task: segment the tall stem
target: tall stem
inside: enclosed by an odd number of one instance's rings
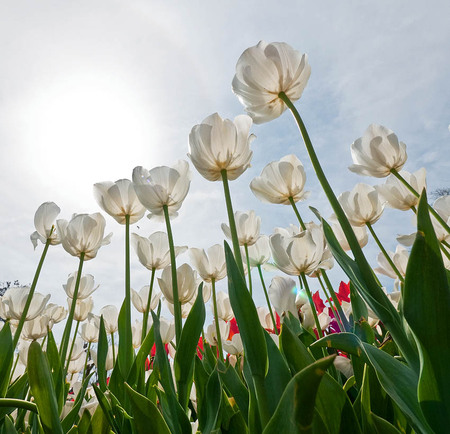
[[[415,196],[420,198],[420,194],[404,179],[396,169],[393,168],[389,171],[414,195]],[[450,232],[450,228],[447,224],[442,218],[434,209],[431,205],[428,204],[428,208],[430,212],[442,226],[449,234]]]
[[[227,211],[231,236],[232,238],[233,250],[237,264],[242,276],[245,276],[242,258],[239,244],[237,232],[231,198],[227,174],[227,172],[224,168],[221,172],[224,190]]]
[[[179,299],[177,279],[176,258],[174,245],[172,232],[171,227],[169,214],[167,205],[163,205],[163,208],[165,219],[168,237],[170,254],[171,264],[172,279],[172,283],[174,306],[175,332],[177,345],[179,344],[181,335],[182,327],[182,318],[181,305]]]
[[[111,333],[111,344],[112,350],[113,362],[113,366],[114,366],[116,358],[115,351],[114,337],[114,333]]]
[[[83,251],[80,255],[79,264],[75,286],[70,310],[68,316],[63,334],[60,352],[60,356],[62,365],[64,366],[65,361],[69,342],[72,325],[73,317],[74,315],[79,288],[84,260],[85,253]]]
[[[346,331],[350,331],[351,327],[344,313],[330,281],[325,270],[321,269],[321,275],[323,276],[325,283],[329,291],[334,302],[336,308],[339,314],[341,320]]]
[[[320,324],[316,310],[315,306],[310,289],[305,275],[306,274],[302,273],[299,277],[300,281],[300,277],[303,282],[305,290],[307,294],[311,309],[314,319],[319,336],[319,338],[323,337],[323,333]]]
[[[297,207],[292,197],[292,195],[289,199],[290,203],[299,222],[300,226],[303,229],[301,230],[306,230],[306,226],[303,221],[301,217]]]
[[[244,248],[246,256],[246,261],[248,274],[249,290],[251,296],[252,294],[252,286],[251,271],[250,260],[248,250],[248,245],[246,242],[244,245]]]
[[[148,297],[147,304],[143,317],[142,336],[141,341],[143,342],[146,336],[147,332],[147,327],[150,308],[152,296],[154,280],[156,269],[157,268],[152,268],[150,284]]]
[[[85,362],[83,372],[82,381],[81,383],[83,384],[86,377],[87,364],[88,362],[90,351],[91,346],[91,342],[88,342],[88,349],[87,347]]]
[[[332,310],[334,315],[340,332],[344,331],[345,330],[340,316],[338,311],[337,310],[335,305],[332,301],[331,297],[320,276],[318,273],[317,278],[326,297],[330,305],[331,310]]]
[[[260,264],[257,265],[257,266],[259,274],[263,289],[266,300],[273,325],[275,334],[278,334],[278,331],[275,318],[273,314],[273,312],[268,294],[264,280]]]
[[[218,346],[218,355],[222,360],[223,356],[222,343],[219,324],[219,320],[218,313],[216,297],[215,283],[215,279],[213,278],[211,282],[212,286],[213,310],[214,308],[214,317],[216,332],[216,338]]]
[[[78,319],[77,321],[70,348],[65,367],[65,372],[69,371],[68,370],[69,364],[70,363],[74,347],[80,322]]]
[[[51,241],[49,237],[46,242],[39,262],[33,280],[22,314],[14,336],[13,344],[13,348],[15,348],[20,337],[26,318],[35,290],[39,277],[43,264],[45,258]]]
[[[375,241],[391,267],[401,282],[404,283],[404,279],[387,252],[384,248],[381,242],[374,231],[372,225],[366,221],[366,225]]]

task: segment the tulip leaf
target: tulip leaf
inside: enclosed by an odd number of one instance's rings
[[[335,357],[334,355],[319,360],[305,368],[294,376],[288,384],[274,414],[263,432],[265,434],[273,434],[296,432],[312,433],[314,421],[316,396],[321,381],[326,372],[326,369],[331,366]]]
[[[265,377],[268,369],[268,359],[266,343],[262,327],[260,325],[258,314],[254,303],[237,265],[229,245],[225,241],[225,249],[228,279],[228,287],[230,303],[232,307],[241,335],[244,348],[245,357],[248,361],[253,376]]]
[[[408,362],[414,370],[418,372],[419,368],[419,361],[416,352],[411,345],[406,334],[400,317],[397,311],[392,304],[387,296],[376,281],[373,275],[373,271],[362,254],[355,260],[349,257],[342,248],[328,223],[322,217],[321,221],[323,226],[324,233],[330,249],[334,257],[356,288],[358,292],[365,301],[372,309],[388,329]]]
[[[97,398],[99,406],[96,411],[101,407],[104,416],[107,420],[110,426],[117,432],[121,432],[120,428],[113,413],[111,404],[101,389],[94,384],[93,383],[93,388]]]
[[[57,399],[55,395],[54,386],[47,358],[43,352],[40,345],[37,341],[33,341],[30,345],[28,352],[27,368],[29,379],[30,388],[36,404],[38,408],[39,418],[45,433],[63,433],[62,427],[60,422]]]
[[[107,386],[106,381],[106,361],[108,350],[108,344],[105,326],[104,323],[103,314],[100,318],[99,334],[99,338],[97,348],[97,371],[99,386],[102,392],[106,391]]]
[[[421,407],[428,421],[436,432],[447,432],[448,417],[450,413],[450,376],[448,368],[450,357],[450,289],[448,281],[448,273],[444,267],[439,245],[429,214],[425,189],[420,198],[417,214],[418,232],[408,261],[403,296],[403,310],[405,318],[416,339],[421,358],[421,369],[418,388],[418,396]]]
[[[182,330],[179,344],[175,355],[174,364],[175,377],[177,382],[178,399],[183,408],[187,408],[189,397],[189,393],[192,383],[194,363],[194,359],[199,338],[201,334],[206,315],[205,310],[205,306],[202,293],[203,283],[201,283],[198,289],[197,297]]]
[[[90,419],[90,424],[86,433],[89,434],[110,434],[111,430],[110,425],[107,418],[104,413],[102,408],[99,405]],[[83,414],[82,419],[85,414],[89,416],[89,412],[86,409]],[[79,433],[81,434],[81,430],[79,428]],[[80,425],[81,427],[81,422]]]
[[[134,356],[132,342],[132,333],[130,320],[127,315],[127,307],[129,310],[129,300],[125,299],[122,305],[119,313],[118,322],[119,343],[118,346],[118,355],[117,359],[122,378],[127,379],[133,362]]]
[[[52,374],[53,381],[55,385],[55,393],[57,398],[58,406],[58,410],[60,413],[62,409],[65,402],[65,383],[59,355],[55,340],[52,331],[49,331],[47,337],[47,344],[46,353],[49,364],[50,370]]]
[[[147,334],[143,341],[135,358],[129,376],[127,380],[128,384],[132,386],[136,390],[141,393],[143,393],[145,388],[145,366],[146,360],[151,351],[152,347],[154,343],[154,336],[153,325],[150,330]]]
[[[409,422],[418,431],[428,432],[431,430],[424,418],[417,399],[417,391],[418,379],[417,375],[411,368],[380,349],[361,341],[356,335],[349,333],[330,334],[312,344],[315,346],[335,348],[360,357],[374,368],[378,379],[383,388],[401,409],[404,413]]]
[[[206,371],[202,362],[198,357],[194,357],[194,379],[196,387],[197,405],[197,413],[199,424],[199,430],[202,431],[204,426],[206,422],[207,415],[206,390],[206,385],[208,381],[209,377]]]
[[[3,327],[0,331],[0,398],[5,396],[9,383],[11,369],[13,364],[14,350],[12,336],[9,322],[6,322]]]
[[[137,434],[160,434],[170,434],[170,430],[161,414],[155,405],[148,399],[144,396],[136,392],[127,384],[125,384],[126,390],[131,400],[133,416],[135,426]]]
[[[208,380],[206,387],[206,393],[205,397],[206,401],[206,421],[202,433],[206,434],[210,434],[220,425],[220,421],[219,417],[221,405],[222,393],[222,389],[218,373],[215,369],[211,374]]]

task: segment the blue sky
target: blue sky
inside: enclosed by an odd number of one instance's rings
[[[131,1],[5,1],[0,4],[0,192],[3,201],[0,216],[0,281],[19,279],[23,283],[31,282],[43,246],[34,251],[28,236],[34,231],[33,216],[40,203],[54,200],[62,210],[60,217],[68,219],[74,213],[101,211],[91,195],[94,182],[130,178],[134,166],[168,165],[187,156],[189,129],[214,112],[231,119],[244,111],[230,89],[236,62],[242,52],[260,40],[285,42],[308,55],[313,73],[298,106],[335,192],[350,190],[358,181],[375,185],[383,180],[359,177],[346,169],[351,164],[350,145],[372,122],[390,127],[407,146],[408,160],[404,168],[410,172],[426,166],[429,191],[449,186],[450,60],[449,3],[441,2],[284,1],[277,8],[272,1],[197,2]],[[310,199],[299,207],[305,220],[311,220],[310,204],[327,216],[332,213],[314,175],[293,119],[287,113],[270,123],[251,127],[254,134],[252,167],[230,186],[236,211],[254,209],[262,218],[262,233],[270,234],[274,227],[295,223],[295,215],[288,207],[259,203],[247,186],[266,164],[294,152],[304,163],[307,174],[307,189],[312,191]],[[220,224],[227,219],[221,183],[211,183],[201,178],[194,170],[190,193],[173,225],[176,244],[206,248],[223,240]],[[101,286],[95,294],[95,312],[108,303],[119,303],[123,296],[123,228],[107,215],[107,232],[115,232],[111,244],[101,249],[97,258],[85,264],[85,272],[93,274]],[[38,286],[39,292],[51,292],[53,302],[65,303],[63,287],[68,274],[77,269],[77,261],[59,246],[51,248]],[[414,231],[410,214],[388,209],[374,228],[388,249],[395,250],[395,235]],[[133,255],[132,287],[138,289],[149,281],[149,275]],[[144,237],[164,226],[144,219],[133,229]],[[365,249],[369,261],[376,266],[377,249],[372,242]],[[343,276],[337,269],[331,273],[336,284]],[[189,261],[186,254],[179,262]]]

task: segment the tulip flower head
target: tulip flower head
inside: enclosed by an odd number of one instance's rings
[[[81,276],[78,290],[77,299],[84,299],[90,296],[100,285],[95,286],[94,278],[91,274],[87,274]],[[63,287],[66,293],[69,298],[73,298],[76,283],[77,273],[78,272],[74,272],[69,274],[67,282]]]
[[[409,253],[406,248],[399,244],[396,248],[395,252],[387,252],[392,261],[399,272],[404,277],[406,273],[406,269],[409,257]],[[374,268],[374,271],[392,278],[394,279],[398,278],[397,274],[396,274],[384,255],[380,253],[377,258],[377,261],[380,267]]]
[[[154,291],[153,290],[149,308],[147,305],[150,288],[150,286],[148,285],[142,287],[140,291],[138,292],[131,289],[131,300],[134,306],[140,313],[144,313],[147,309],[151,310],[155,310],[157,306],[162,295],[161,292]]]
[[[189,190],[191,177],[191,173],[187,162],[181,159],[171,167],[165,166],[156,167],[150,170],[150,171],[140,166],[134,168],[132,177],[136,193],[141,203],[151,214],[148,215],[149,219],[155,216],[163,218],[164,214],[164,208],[166,205],[170,217],[176,217],[181,206]]]
[[[254,244],[248,247],[249,258],[250,266],[253,267],[257,267],[262,265],[269,261],[271,255],[269,239],[268,235],[261,235]]]
[[[334,234],[336,236],[337,240],[344,251],[350,251],[351,249],[349,244],[340,224],[337,219],[334,214],[328,219]],[[360,227],[356,226],[352,226],[352,229],[361,248],[368,244],[368,235],[367,230],[365,225]]]
[[[79,257],[84,252],[84,261],[95,258],[101,246],[109,244],[112,233],[104,237],[104,233],[106,222],[103,216],[98,212],[93,214],[75,214],[69,222],[63,219],[57,220],[56,224],[64,249],[73,256]]]
[[[290,312],[297,318],[296,295],[297,297],[296,285],[294,280],[288,277],[280,276],[275,276],[272,280],[268,291],[269,299],[277,314],[282,318]]]
[[[435,200],[433,207],[442,219],[450,226],[450,195],[444,195]],[[439,241],[443,241],[450,242],[450,235],[442,225],[437,220],[433,215],[430,215],[433,226],[437,237]]]
[[[228,180],[233,180],[239,177],[250,165],[252,154],[250,147],[250,143],[256,136],[248,134],[252,123],[251,117],[244,115],[238,116],[232,121],[228,119],[223,119],[216,113],[204,119],[202,123],[193,127],[189,136],[189,157],[199,173],[205,178],[210,181],[216,181],[222,179],[221,171],[226,169]]]
[[[2,306],[0,314],[3,319],[9,319],[14,321],[18,321],[21,319],[30,290],[30,287],[26,286],[20,287],[11,287],[3,296],[0,303]],[[39,293],[35,292],[31,301],[31,303],[26,316],[25,321],[29,321],[34,319],[41,315],[45,308],[50,297],[50,294],[45,296]]]
[[[177,268],[178,295],[180,304],[184,304],[192,299],[198,287],[199,283],[196,272],[187,264],[183,264]],[[174,304],[172,281],[171,266],[167,266],[163,271],[161,276],[158,280],[161,291],[168,302]]]
[[[239,244],[241,246],[245,245],[250,246],[254,244],[258,239],[260,235],[261,218],[255,214],[254,210],[251,210],[247,212],[236,211],[234,214]],[[227,238],[231,239],[231,232],[228,225],[223,222],[221,226],[224,233]]]
[[[257,45],[244,51],[237,62],[236,71],[232,84],[232,89],[248,113],[256,124],[267,122],[280,116],[286,108],[285,104],[279,97],[279,93],[283,92],[294,102],[300,98],[309,79],[311,70],[307,60],[307,55],[300,53],[285,43],[275,42],[269,44],[261,40]]]
[[[60,214],[60,208],[53,202],[45,202],[39,206],[35,214],[34,223],[36,231],[31,234],[30,238],[34,248],[36,248],[38,240],[45,244],[49,239],[51,245],[56,245],[62,243],[55,229],[55,219]]]
[[[189,253],[191,261],[194,267],[205,282],[210,282],[213,280],[218,281],[224,278],[227,274],[225,258],[225,254],[223,246],[219,244],[215,244],[208,249],[207,254],[204,249],[193,248],[189,249]]]
[[[100,207],[107,213],[115,219],[119,224],[126,224],[126,215],[130,216],[130,224],[136,223],[138,221],[145,215],[145,208],[140,202],[135,192],[132,181],[124,178],[113,183],[109,181],[94,184],[94,196]]]
[[[392,169],[399,170],[403,167],[407,159],[406,146],[403,142],[399,142],[397,137],[392,130],[380,125],[372,124],[367,129],[363,136],[354,141],[351,146],[351,153],[354,164],[349,167],[350,171],[366,176],[371,176],[379,178],[386,177],[390,174]]]
[[[306,180],[306,176],[304,168],[301,162],[295,155],[291,154],[284,157],[280,160],[269,163],[262,171],[260,176],[254,178],[251,182],[250,187],[255,196],[263,202],[278,204],[291,205],[291,198],[294,203],[309,198],[310,192],[304,190]]]

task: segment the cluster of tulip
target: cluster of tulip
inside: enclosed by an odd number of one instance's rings
[[[228,120],[215,113],[190,130],[188,155],[195,168],[206,180],[222,182],[229,222],[221,227],[232,246],[216,244],[206,250],[174,245],[171,224],[189,191],[191,174],[187,161],[150,169],[135,167],[131,179],[94,184],[94,193],[99,206],[125,228],[125,295],[122,307],[104,306],[96,316],[92,312],[92,294],[97,288],[92,275],[82,275],[83,263],[96,257],[99,248],[109,243],[112,233],[104,237],[105,219],[100,213],[74,215],[70,221],[56,219],[61,209],[51,201],[41,205],[35,214],[35,231],[30,237],[35,248],[41,240],[44,249],[31,287],[10,288],[0,300],[0,318],[4,319],[0,333],[0,431],[5,432],[151,432],[160,433],[265,432],[445,432],[450,406],[450,376],[445,368],[450,353],[450,291],[448,282],[450,258],[450,196],[441,197],[430,207],[425,196],[425,168],[413,174],[401,170],[406,162],[406,147],[390,129],[373,124],[352,145],[353,173],[387,179],[384,185],[373,187],[362,183],[336,197],[328,183],[300,115],[292,103],[300,98],[311,73],[307,57],[283,43],[260,43],[240,56],[232,86],[248,114]],[[296,204],[308,198],[304,166],[294,154],[268,164],[249,186],[262,202],[291,206],[299,225],[275,229],[271,236],[260,235],[260,218],[252,211],[233,211],[229,184],[248,169],[252,157],[250,129],[253,123],[270,122],[289,108],[299,127],[313,167],[334,211],[328,222],[317,213],[318,223],[304,222]],[[68,298],[68,309],[48,303],[49,297],[34,291],[49,246],[59,244],[79,261],[78,271],[70,274],[64,288]],[[395,252],[386,251],[372,227],[380,219],[385,205],[417,214],[418,233],[402,236]],[[150,284],[135,292],[130,286],[130,246],[134,247],[139,262],[150,271]],[[148,210],[148,218],[164,220],[167,232],[156,232],[146,238],[130,232],[130,226],[141,219]],[[372,270],[362,251],[370,233],[379,247],[378,268]],[[256,307],[253,298],[252,268],[257,268],[267,307]],[[351,283],[341,283],[336,292],[327,274],[335,259]],[[394,290],[386,294],[374,272],[392,277]],[[67,319],[59,345],[52,334],[53,325]],[[205,303],[212,299],[213,323],[205,327]],[[266,289],[263,269],[281,271]],[[317,279],[326,300],[310,290],[311,279]],[[173,322],[160,316],[163,299],[173,316]],[[177,265],[177,256],[188,250],[191,264]],[[228,293],[216,290],[216,282],[228,277]],[[132,324],[131,305],[143,316]],[[157,271],[160,293],[154,286]]]

